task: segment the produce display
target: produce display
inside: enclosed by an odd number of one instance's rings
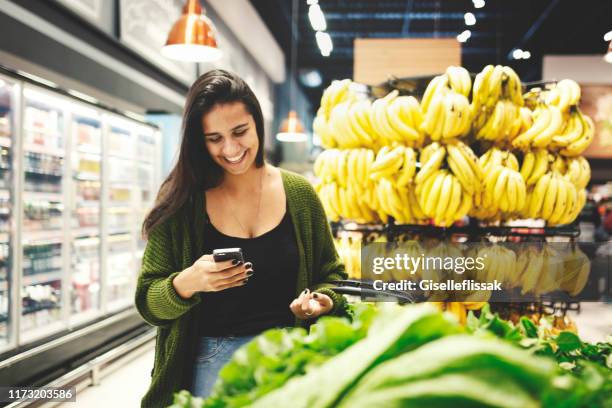
[[[605,343],[591,344],[583,342],[576,334],[564,331],[552,336],[547,321],[534,322],[522,317],[517,324],[503,320],[486,307],[477,316],[471,311],[464,326],[459,325],[454,317],[426,304],[408,306],[356,304],[352,321],[345,318],[325,317],[312,326],[310,335],[301,329],[276,329],[265,332],[237,351],[230,362],[223,368],[212,395],[208,399],[194,398],[186,390],[176,394],[173,408],[221,407],[364,407],[383,406],[404,407],[441,406],[544,407],[603,407],[612,404],[612,338]]]
[[[350,80],[334,81],[324,93],[312,127],[326,149],[315,160],[314,171],[319,180],[316,187],[329,218],[333,220],[345,219],[365,223],[387,223],[391,217],[398,224],[431,224],[448,227],[468,215],[484,222],[496,222],[530,218],[545,220],[550,226],[572,223],[586,202],[586,186],[590,179],[590,167],[587,160],[580,156],[594,138],[594,123],[579,110],[580,88],[576,82],[566,79],[542,88],[531,88],[524,95],[519,77],[510,67],[488,65],[473,78],[463,67],[449,67],[444,74],[433,77],[419,102],[414,96],[400,96],[396,90],[372,102],[353,91]]]

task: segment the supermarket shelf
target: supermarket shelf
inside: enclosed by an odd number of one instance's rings
[[[96,237],[100,235],[100,228],[98,227],[83,227],[81,228],[77,228],[72,230],[72,233],[74,237]]]
[[[100,181],[100,174],[98,173],[93,173],[79,172],[74,175],[74,179],[81,181]]]
[[[49,336],[58,332],[66,328],[65,322],[59,321],[45,325],[38,326],[29,330],[22,331],[21,337],[24,343],[28,343]]]
[[[123,299],[119,299],[112,301],[108,303],[108,308],[109,312],[115,312],[119,310],[124,309],[133,305],[133,299],[129,298],[125,298]]]
[[[10,234],[7,232],[0,232],[0,243],[8,243],[10,240]]]
[[[22,282],[24,286],[29,286],[47,282],[57,281],[62,279],[62,272],[61,268],[49,272],[43,273],[38,273],[30,275],[26,275],[22,277]]]
[[[44,172],[27,168],[23,170],[26,174],[26,175],[30,174],[55,177],[61,178],[63,176],[61,172],[60,173]]]
[[[99,146],[95,146],[82,144],[81,145],[77,145],[76,149],[75,149],[77,153],[79,153],[97,156],[101,156],[101,149]]]
[[[86,322],[91,321],[101,316],[102,314],[100,310],[96,308],[77,313],[71,315],[69,319],[69,323],[71,327],[78,326]]]
[[[126,227],[117,227],[113,228],[109,228],[109,237],[108,241],[110,242],[123,241],[128,240],[132,238],[131,232],[130,230],[125,228]]]
[[[24,201],[55,202],[62,202],[63,198],[62,194],[58,193],[37,192],[27,191],[23,191]]]
[[[24,151],[29,152],[36,153],[53,156],[62,157],[64,156],[64,150],[62,149],[48,147],[29,143],[30,144],[24,144]]]
[[[23,237],[24,245],[32,245],[40,242],[49,243],[60,243],[63,241],[63,237],[62,230],[45,230],[33,231],[23,230]]]
[[[100,237],[94,236],[96,237],[79,238],[75,238],[74,242],[73,240],[74,245],[79,247],[94,246],[99,245],[100,241]]]

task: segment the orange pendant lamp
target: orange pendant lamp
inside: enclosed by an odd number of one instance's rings
[[[203,9],[198,0],[187,0],[183,8],[182,14],[178,21],[174,24],[169,33],[165,46],[162,48],[161,53],[168,58],[181,61],[190,62],[214,62],[222,57],[222,51],[217,47],[216,32],[214,26],[209,18],[203,13]]]
[[[283,142],[303,142],[307,141],[308,137],[300,120],[296,111],[294,109],[295,105],[295,88],[297,79],[295,78],[296,64],[297,30],[297,11],[298,9],[297,0],[292,0],[292,25],[291,58],[291,69],[289,81],[290,105],[291,109],[287,118],[283,120],[276,136],[276,140]]]

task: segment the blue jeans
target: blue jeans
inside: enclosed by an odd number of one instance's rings
[[[198,342],[196,353],[196,360],[193,367],[193,380],[190,392],[195,396],[204,397],[208,397],[211,393],[218,376],[220,370],[229,361],[236,350],[254,338],[256,336],[226,336],[222,337],[201,337]]]

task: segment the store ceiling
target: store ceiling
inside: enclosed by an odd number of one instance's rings
[[[307,0],[298,0],[298,69],[317,69],[323,77],[323,85],[317,89],[303,87],[316,109],[323,88],[334,79],[352,77],[353,65],[353,39],[358,38],[415,38],[454,37],[466,29],[472,30],[471,38],[463,44],[462,53],[463,65],[471,71],[479,71],[485,64],[498,63],[514,67],[525,81],[540,80],[542,54],[604,54],[607,48],[602,36],[612,28],[612,0],[587,0],[580,2],[572,0],[487,0],[483,8],[475,9],[471,0],[318,0],[327,20],[327,31],[331,36],[334,48],[330,56],[326,58],[321,56],[308,17]],[[284,51],[289,63],[291,36],[291,0],[250,0]],[[528,60],[513,61],[508,56],[515,47],[531,51],[532,57]],[[477,21],[474,26],[466,27],[463,15],[469,11],[475,14]]]

